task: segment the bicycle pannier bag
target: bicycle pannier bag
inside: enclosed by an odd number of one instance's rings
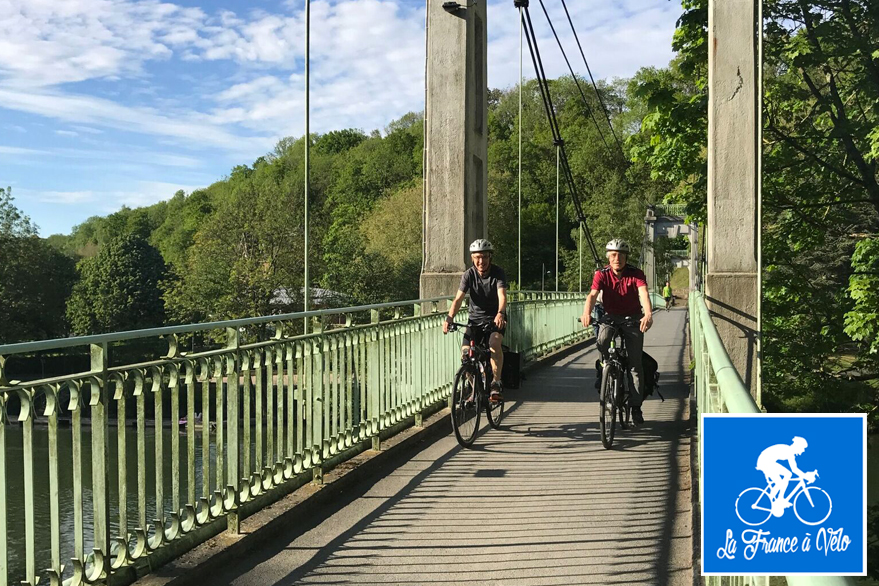
[[[652,395],[655,389],[658,369],[658,364],[656,360],[646,352],[642,352],[642,367],[644,376],[643,387],[643,396],[646,397]]]
[[[510,351],[505,345],[503,348],[504,362],[502,373],[502,382],[505,388],[510,389],[519,389],[521,379],[520,372],[520,353]]]

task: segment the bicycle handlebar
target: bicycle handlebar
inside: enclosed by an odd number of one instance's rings
[[[589,326],[596,325],[605,325],[610,326],[625,325],[634,326],[639,325],[641,317],[633,316],[626,316],[616,322],[605,314],[601,318],[594,320],[593,319]]]

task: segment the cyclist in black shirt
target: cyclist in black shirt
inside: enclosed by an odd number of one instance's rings
[[[449,310],[449,314],[443,325],[443,332],[447,334],[449,325],[460,308],[464,298],[469,293],[470,299],[468,327],[464,337],[462,352],[469,352],[470,340],[480,343],[489,332],[488,345],[491,351],[491,361],[493,376],[490,392],[490,400],[497,401],[502,400],[501,374],[503,367],[502,341],[505,332],[507,316],[506,311],[507,301],[506,294],[507,284],[504,270],[490,262],[494,246],[486,239],[477,239],[470,246],[471,258],[474,265],[463,274],[458,291]]]

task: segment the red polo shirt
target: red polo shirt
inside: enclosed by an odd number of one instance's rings
[[[643,314],[638,293],[638,287],[647,286],[645,274],[639,269],[627,264],[621,272],[619,278],[615,275],[609,265],[595,273],[591,289],[603,292],[603,305],[607,313],[622,316],[634,316]]]

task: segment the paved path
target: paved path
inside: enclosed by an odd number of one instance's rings
[[[683,385],[685,310],[659,311],[654,328],[647,335],[644,348],[659,361],[664,402],[653,396],[644,405],[646,424],[635,431],[619,432],[612,451],[604,450],[599,439],[597,394],[593,388],[596,351],[592,347],[533,373],[518,391],[508,391],[508,412],[500,431],[484,429],[471,450],[460,449],[451,433],[402,463],[387,476],[364,484],[329,510],[315,512],[266,548],[217,571],[205,583],[264,586],[303,584],[569,585],[596,584],[693,585],[687,387]]]

